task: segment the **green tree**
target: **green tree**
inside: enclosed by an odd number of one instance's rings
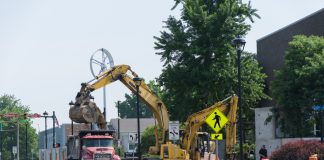
[[[136,94],[133,94],[133,93],[130,95],[126,93],[125,96],[125,100],[121,102],[120,101],[119,109],[120,114],[120,118],[136,118],[137,116],[137,109],[136,102],[137,104]],[[152,112],[148,109],[144,103],[140,103],[140,110],[141,118],[151,118],[153,117]],[[118,105],[116,102],[116,107],[118,107]]]
[[[19,147],[20,155],[21,159],[27,159],[26,154],[26,149],[25,145],[26,139],[26,126],[28,127],[27,140],[27,144],[28,154],[30,158],[32,151],[38,151],[38,137],[35,129],[31,125],[31,120],[23,120],[23,114],[30,111],[28,106],[21,104],[20,100],[16,99],[13,95],[4,95],[0,97],[0,114],[16,113],[21,116],[18,118],[6,118],[2,116],[0,119],[0,123],[2,124],[1,139],[0,145],[2,145],[2,159],[12,159],[11,156],[12,151],[11,150],[12,146],[16,146],[17,142],[17,125],[19,122]]]
[[[152,126],[148,126],[144,131],[142,135],[141,136],[141,151],[145,154],[147,154],[149,150],[149,146],[150,147],[155,145],[155,139],[154,128],[156,127]],[[159,134],[158,134],[158,138],[161,139],[161,135]],[[158,131],[158,133],[161,133],[161,132]]]
[[[289,44],[285,57],[283,67],[275,72],[275,78],[271,86],[274,98],[278,104],[278,107],[273,110],[274,114],[279,122],[282,131],[288,136],[306,136],[311,134],[313,122],[312,105],[324,105],[324,80],[323,82],[324,75],[324,37],[298,35],[293,37],[293,40]],[[316,103],[313,99],[317,99]]]
[[[159,84],[164,87],[164,101],[167,105],[172,119],[176,120],[185,121],[187,116],[229,96],[237,91],[237,80],[236,51],[231,43],[234,38],[240,35],[246,35],[251,26],[245,22],[248,17],[253,22],[252,17],[260,17],[256,14],[256,10],[251,8],[250,4],[243,4],[236,0],[177,0],[175,4],[182,4],[183,6],[180,19],[170,16],[166,22],[165,31],[162,31],[160,36],[156,37],[155,48],[159,51],[155,54],[162,56],[160,60],[164,62],[164,68],[158,79]],[[253,54],[244,52],[242,55],[242,82],[244,114],[246,121],[254,122],[254,111],[250,109],[255,107],[259,99],[268,97],[263,92],[265,74],[262,74]]]
[[[120,103],[119,108],[120,106],[120,117],[123,118],[136,118],[137,116],[137,110],[136,106],[137,100],[136,94],[132,93],[131,95],[127,94],[125,94],[125,100],[121,102]],[[142,102],[140,102],[140,110],[141,118],[153,118],[153,115],[151,110]],[[156,82],[152,80],[147,84],[152,91],[159,97],[162,97],[162,93],[160,87]],[[118,107],[118,103],[116,103],[115,106]]]

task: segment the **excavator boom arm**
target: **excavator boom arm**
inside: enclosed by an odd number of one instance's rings
[[[136,94],[137,92],[135,83],[133,79],[134,77],[138,77],[138,76],[135,72],[131,70],[130,66],[126,65],[118,65],[107,71],[98,76],[97,77],[95,82],[91,83],[91,82],[87,84],[86,90],[88,90],[91,92],[107,85],[118,80],[119,80],[128,88],[134,93]],[[155,93],[151,91],[151,89],[145,84],[143,80],[142,80],[141,84],[139,87],[139,96],[142,101],[146,104],[153,113],[154,116],[157,121],[159,126],[162,130],[162,141],[164,141],[165,133],[168,129],[169,117],[167,109],[165,105]],[[131,75],[127,74],[128,71],[130,71]]]

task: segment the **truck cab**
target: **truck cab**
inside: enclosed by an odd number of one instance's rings
[[[74,159],[83,160],[120,160],[120,156],[116,155],[115,151],[113,147],[113,138],[109,131],[80,131],[78,136],[69,136],[67,145],[68,151],[68,158],[71,160],[76,160]]]

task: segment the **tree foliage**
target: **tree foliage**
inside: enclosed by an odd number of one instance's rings
[[[126,93],[125,96],[125,100],[121,102],[120,101],[119,108],[120,118],[136,118],[137,116],[137,105],[136,107],[137,101],[136,94],[133,94],[133,93],[130,95]],[[147,107],[144,103],[139,103],[140,111],[140,117],[143,118],[152,118],[152,113]],[[118,105],[116,102],[116,106],[118,109]]]
[[[164,68],[158,79],[159,84],[163,86],[164,96],[164,101],[167,105],[172,119],[176,120],[185,121],[187,116],[229,96],[237,91],[237,79],[236,52],[231,43],[234,38],[240,35],[246,35],[251,26],[246,23],[246,18],[258,17],[256,10],[251,8],[250,4],[243,4],[236,0],[177,0],[175,4],[183,4],[180,20],[171,15],[165,23],[166,30],[161,32],[159,37],[155,37],[155,49],[158,50],[157,55],[161,56],[161,59],[164,63]],[[244,52],[242,55],[242,82],[244,113],[248,121],[254,121],[253,110],[249,109],[255,107],[259,99],[268,97],[263,92],[265,75],[261,73],[260,68],[253,54]]]
[[[324,80],[323,82],[324,74],[324,37],[298,35],[294,37],[292,41],[289,44],[284,61],[284,67],[275,72],[275,78],[271,86],[273,92],[273,96],[278,103],[278,108],[274,109],[274,114],[278,120],[281,126],[281,130],[289,136],[305,136],[310,135],[310,131],[312,131],[313,117],[313,113],[312,106],[317,105],[324,105]],[[313,102],[315,98],[317,102]]]
[[[125,94],[125,100],[121,102],[120,103],[119,108],[120,106],[120,118],[136,118],[137,116],[137,110],[136,106],[137,100],[136,94],[132,93],[131,95],[127,94]],[[140,110],[141,118],[152,118],[153,116],[152,111],[142,102],[140,102]],[[147,84],[149,87],[158,97],[162,97],[161,89],[160,89],[159,85],[157,85],[155,81],[149,81],[149,83]],[[116,103],[115,105],[117,109],[118,107],[118,103]]]
[[[25,157],[26,153],[26,148],[25,144],[26,140],[26,126],[28,127],[27,140],[27,144],[28,154],[30,158],[33,152],[35,158],[38,148],[38,137],[35,129],[31,125],[31,121],[28,120],[26,121],[23,120],[22,115],[26,112],[30,112],[29,107],[25,106],[26,105],[21,104],[20,100],[16,99],[13,95],[4,95],[0,97],[0,114],[16,113],[22,116],[18,118],[9,118],[1,117],[0,122],[2,124],[2,128],[1,137],[1,144],[3,148],[2,153],[2,159],[11,159],[12,153],[12,146],[17,146],[17,125],[19,122],[19,145],[20,157],[23,159],[28,159]]]
[[[150,126],[146,128],[141,136],[141,150],[144,154],[148,153],[149,149],[149,147],[154,146],[155,144],[155,136],[154,131],[155,127],[154,126]],[[158,134],[158,138],[160,139],[162,138],[161,134]],[[159,130],[157,133],[161,133]]]

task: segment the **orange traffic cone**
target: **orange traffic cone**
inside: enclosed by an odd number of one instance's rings
[[[317,155],[318,154],[314,154],[310,156],[309,159],[310,160],[318,160]]]

